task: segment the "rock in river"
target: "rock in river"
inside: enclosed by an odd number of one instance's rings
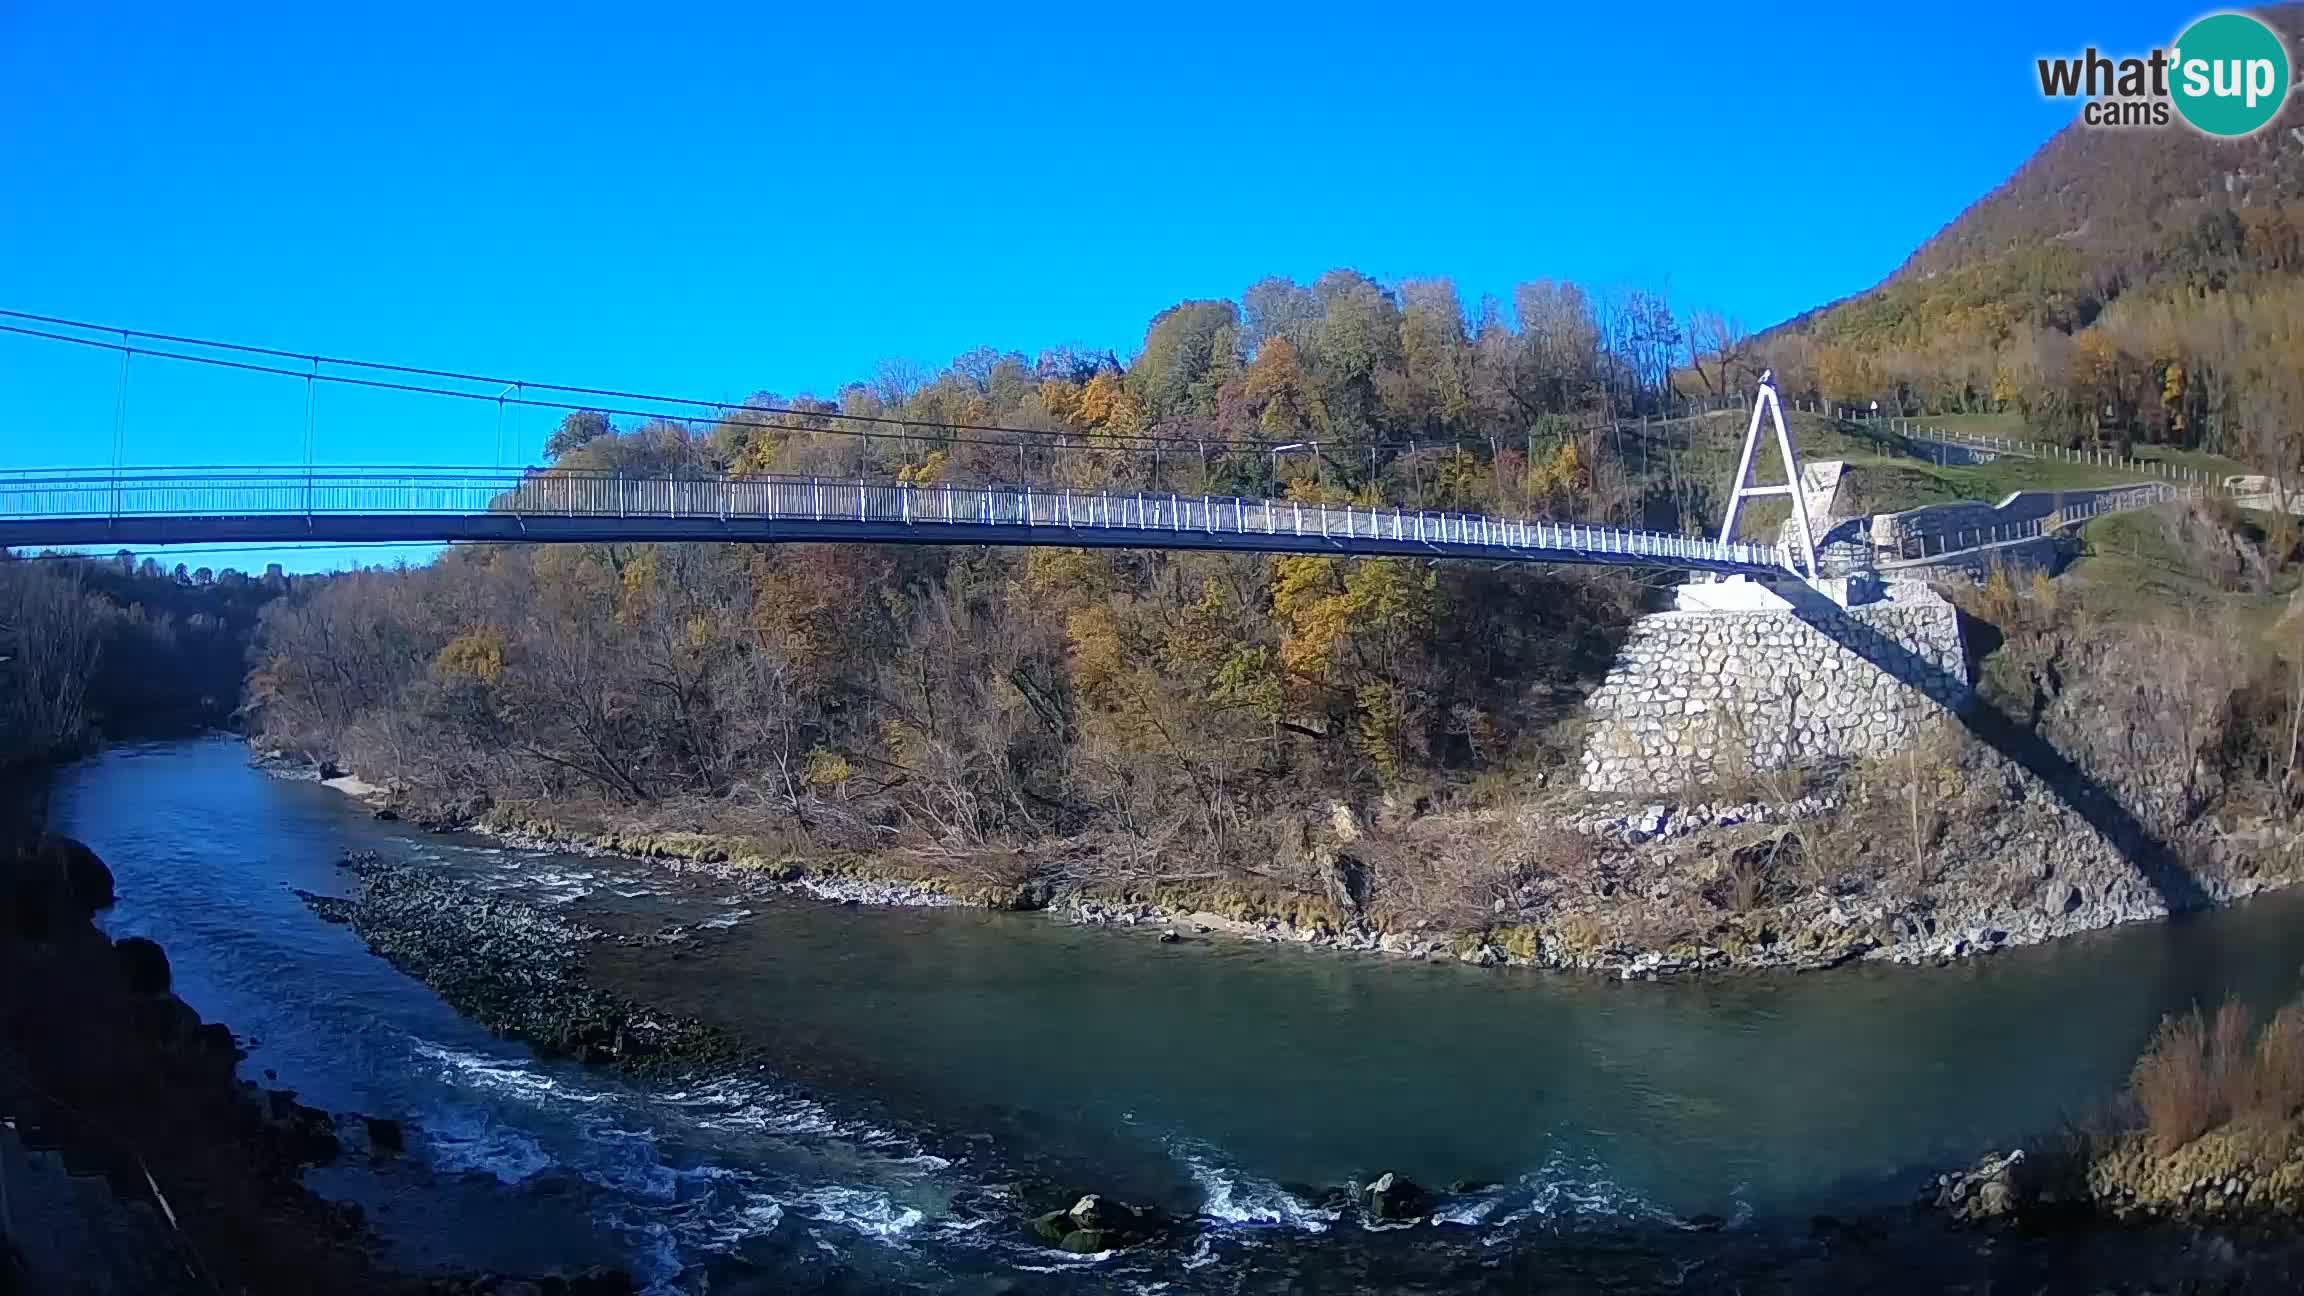
[[[1088,1255],[1138,1244],[1151,1239],[1161,1228],[1162,1218],[1148,1208],[1125,1205],[1092,1193],[1080,1197],[1071,1208],[1039,1215],[1029,1222],[1035,1236],[1068,1252]]]
[[[1367,1186],[1362,1195],[1364,1209],[1371,1218],[1388,1221],[1402,1221],[1420,1218],[1429,1206],[1429,1194],[1419,1185],[1403,1176],[1387,1171]]]

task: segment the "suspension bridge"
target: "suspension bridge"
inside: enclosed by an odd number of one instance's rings
[[[1420,556],[1665,568],[1723,573],[1784,574],[1784,557],[1773,547],[1571,522],[1172,493],[1085,491],[1029,485],[962,486],[783,477],[650,478],[550,470],[236,468],[37,473],[0,477],[0,546],[157,545],[227,541],[442,542],[666,541],[902,543],[1187,549],[1374,556]]]
[[[230,543],[848,542],[1212,550],[1600,565],[1772,577],[1787,575],[1792,559],[1779,547],[1580,521],[1147,489],[1084,490],[1064,485],[1067,453],[1209,462],[1210,440],[1141,433],[1087,439],[1028,429],[930,423],[903,417],[704,401],[352,360],[0,311],[0,334],[57,350],[118,355],[112,465],[0,472],[0,547],[23,549]],[[966,446],[994,463],[1013,452],[1016,475],[1008,480],[918,482],[889,478],[705,472],[611,473],[557,467],[335,467],[319,462],[316,393],[325,387],[363,395],[426,398],[434,414],[494,406],[500,457],[505,416],[523,409],[585,411],[812,434],[831,433],[923,453]],[[132,466],[124,462],[133,365],[214,370],[302,390],[305,464],[267,466]],[[1309,451],[1316,463],[1335,462],[1316,445],[1213,442],[1216,454],[1274,458]]]
[[[1197,458],[1205,482],[1211,453],[1256,459],[1308,452],[1323,472],[1337,461],[1316,443],[1227,442],[1136,432],[1107,436],[932,422],[891,415],[689,399],[396,365],[101,326],[0,309],[0,335],[57,350],[118,356],[111,466],[0,471],[0,549],[257,543],[399,544],[722,541],[1097,547],[1416,557],[1628,567],[1777,580],[1817,576],[1816,539],[1804,491],[1750,482],[1765,440],[1774,440],[1786,483],[1803,480],[1780,400],[1767,375],[1758,386],[1721,533],[1714,539],[1594,522],[1147,489],[1076,489],[1065,457],[1085,454],[1146,460]],[[499,462],[507,419],[522,409],[611,413],[690,426],[724,426],[902,444],[910,455],[968,448],[983,462],[1014,462],[1010,480],[917,482],[891,477],[722,473],[682,467],[662,472],[596,472],[561,467],[329,466],[319,462],[316,396],[323,386],[365,396],[425,399],[427,419],[493,406]],[[124,464],[133,361],[302,387],[303,465],[198,467]],[[1791,512],[1781,545],[1734,540],[1742,503],[1759,496],[1787,496]],[[1364,447],[1370,481],[1379,456],[1415,452],[1406,446]],[[218,422],[238,422],[236,409],[203,410]]]

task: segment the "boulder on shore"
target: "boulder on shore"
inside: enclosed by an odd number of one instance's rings
[[[2026,1206],[2028,1194],[2020,1172],[2026,1156],[2019,1148],[2004,1155],[1987,1155],[1966,1171],[1940,1175],[1934,1184],[1933,1205],[1954,1221],[1965,1224],[1995,1226],[2014,1222]]]

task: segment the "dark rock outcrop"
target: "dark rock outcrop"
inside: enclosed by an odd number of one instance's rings
[[[109,867],[86,845],[70,838],[49,834],[41,843],[34,867],[59,879],[76,904],[91,912],[111,907],[116,902],[115,881]]]
[[[114,898],[110,871],[80,842],[18,833],[0,841],[0,1112],[25,1150],[55,1154],[68,1175],[102,1177],[123,1205],[101,1254],[73,1254],[52,1246],[30,1248],[21,1259],[30,1291],[69,1278],[72,1291],[393,1291],[402,1281],[375,1268],[356,1222],[300,1186],[302,1168],[333,1155],[337,1144],[329,1116],[237,1080],[241,1052],[228,1028],[208,1023],[170,992],[169,960],[159,945],[141,937],[112,942],[89,919]],[[19,1216],[39,1203],[20,1198]]]
[[[630,1296],[639,1290],[630,1275],[619,1270],[594,1267],[574,1273],[531,1277],[492,1274],[433,1280],[423,1288],[424,1296]]]
[[[412,1277],[380,1266],[359,1206],[320,1200],[300,1182],[303,1169],[335,1159],[343,1149],[335,1118],[283,1089],[265,1089],[237,1078],[242,1052],[232,1033],[173,997],[168,955],[149,938],[108,939],[89,919],[114,899],[111,871],[84,844],[35,831],[38,809],[0,805],[0,1119],[0,1156],[37,1157],[58,1167],[52,1178],[10,1182],[9,1215],[22,1233],[0,1241],[0,1292],[133,1292],[143,1296],[326,1292],[354,1296],[511,1296],[628,1296],[636,1289],[629,1275],[609,1268],[534,1277]],[[96,1224],[82,1218],[55,1236],[34,1236],[53,1203],[73,1202],[87,1177],[107,1181],[120,1209]],[[402,1143],[397,1122],[368,1119],[368,1144],[379,1150]]]
[[[129,993],[141,995],[166,995],[172,987],[172,971],[165,952],[156,942],[140,937],[131,937],[118,942],[114,948]]]

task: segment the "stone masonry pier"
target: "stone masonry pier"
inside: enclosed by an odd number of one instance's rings
[[[1970,686],[1956,608],[1920,583],[1893,583],[1873,601],[1842,607],[1819,595],[1794,606],[1761,587],[1736,583],[1683,586],[1682,610],[1653,614],[1639,620],[1602,686],[1592,697],[1581,781],[1587,790],[1606,793],[1660,793],[1810,761],[1888,755],[1915,738],[1924,722],[1966,702]]]

